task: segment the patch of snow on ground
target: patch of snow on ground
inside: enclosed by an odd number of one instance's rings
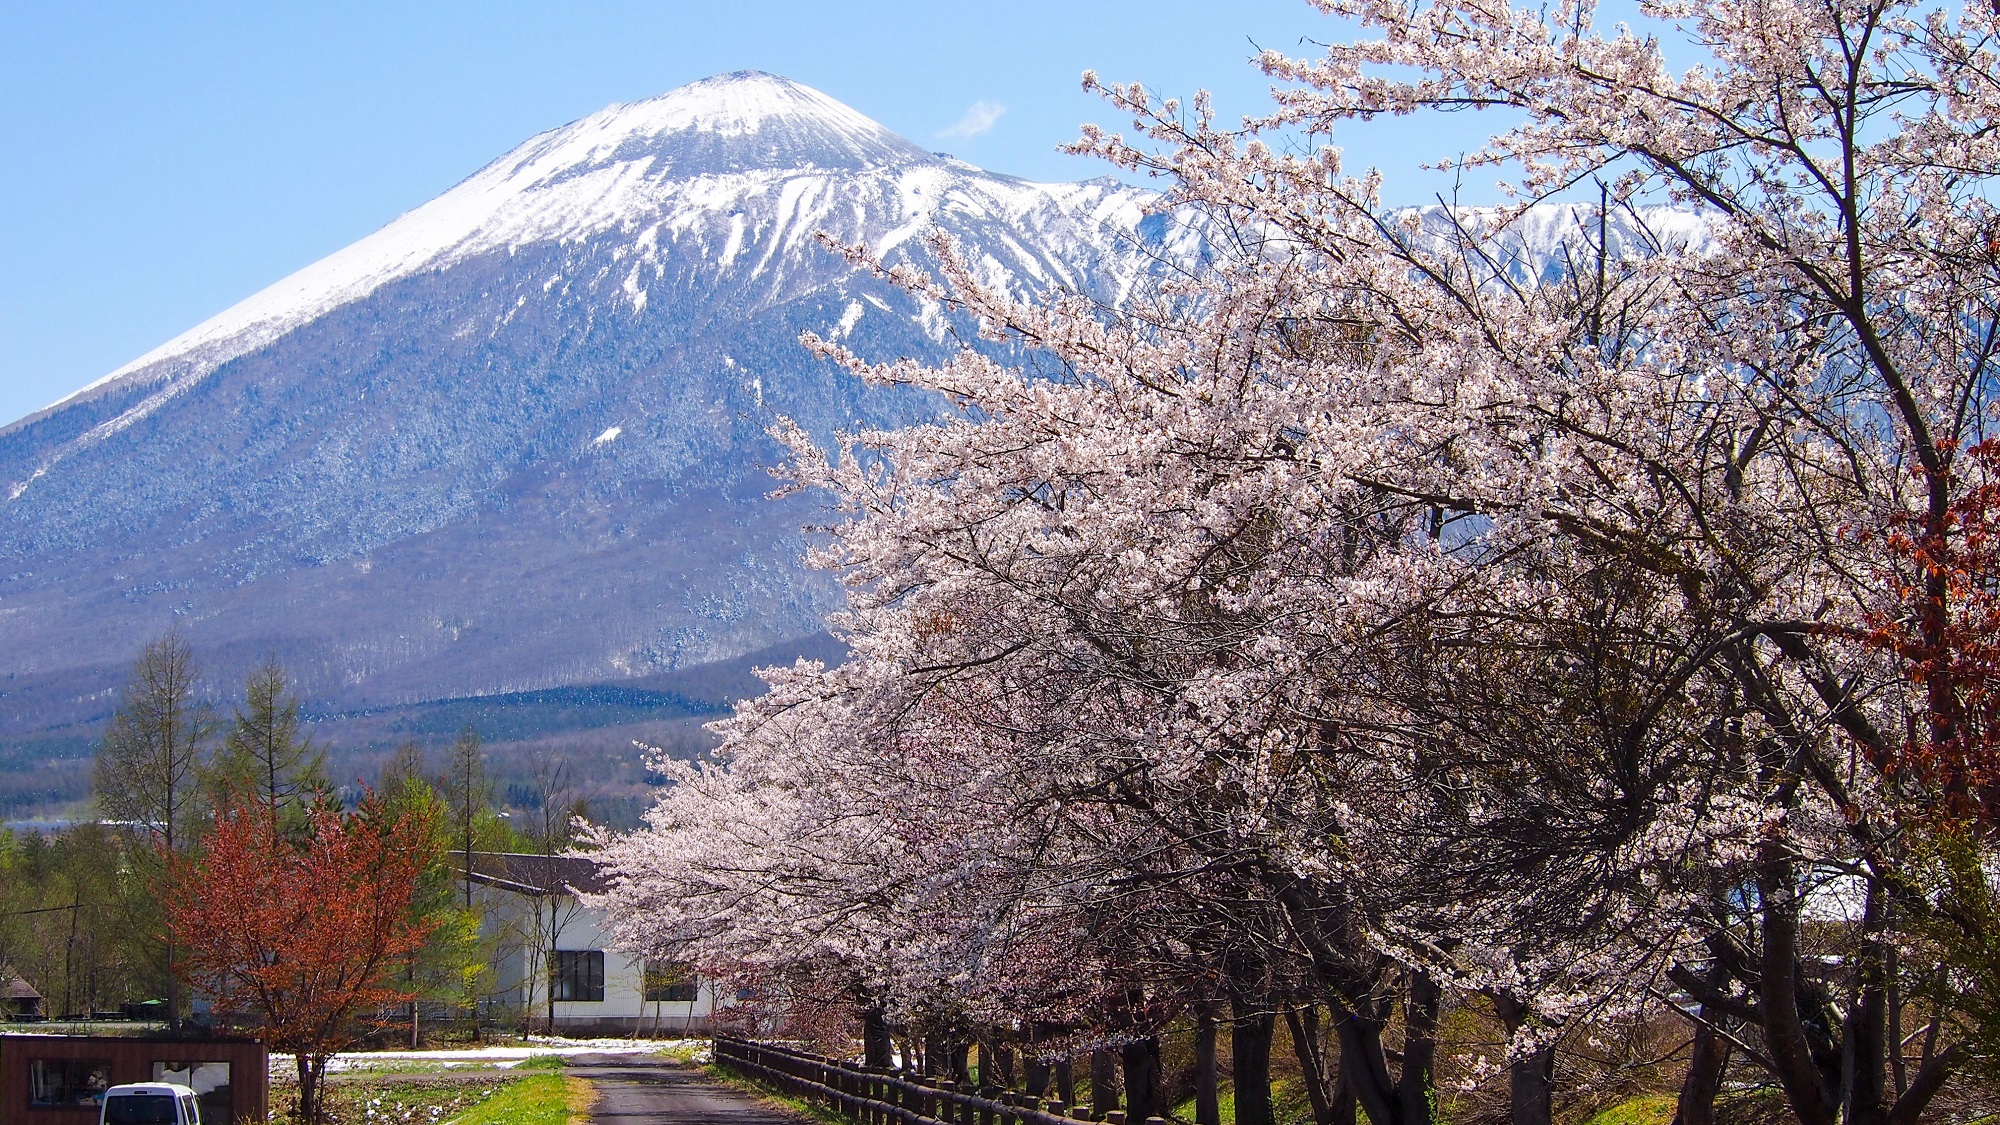
[[[509,1069],[536,1056],[594,1054],[645,1054],[696,1051],[707,1046],[707,1039],[636,1039],[614,1038],[582,1039],[530,1036],[528,1044],[455,1049],[360,1051],[338,1053],[328,1064],[327,1073],[368,1069],[379,1064],[394,1062],[436,1062],[446,1067],[478,1063]],[[295,1075],[297,1066],[292,1055],[272,1053],[268,1059],[273,1076]]]

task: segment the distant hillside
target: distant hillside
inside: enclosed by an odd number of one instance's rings
[[[753,668],[805,658],[837,663],[845,648],[828,635],[819,634],[736,658],[616,684],[581,685],[531,692],[442,699],[395,706],[307,716],[306,734],[330,749],[329,771],[336,784],[373,783],[387,758],[408,741],[424,746],[440,764],[443,751],[469,725],[482,739],[499,798],[519,804],[536,754],[553,754],[570,761],[582,794],[592,800],[595,816],[619,824],[632,824],[647,801],[647,771],[636,741],[687,756],[711,746],[714,740],[701,725],[729,713],[733,703],[763,691]],[[0,822],[82,814],[88,795],[90,765],[102,732],[100,725],[66,726],[26,735],[0,736]]]

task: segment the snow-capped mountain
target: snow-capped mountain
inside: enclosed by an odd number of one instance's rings
[[[101,716],[140,646],[177,623],[224,688],[268,652],[280,657],[315,706],[348,708],[635,678],[732,658],[818,632],[839,591],[799,565],[807,526],[823,516],[807,500],[769,501],[770,421],[788,415],[816,432],[915,419],[938,408],[915,395],[868,391],[798,345],[802,330],[847,339],[866,356],[942,356],[954,325],[944,312],[854,270],[815,240],[816,231],[922,265],[931,228],[948,233],[990,282],[1029,289],[1063,284],[1116,303],[1162,258],[1192,260],[1196,228],[1147,211],[1148,194],[1110,180],[1048,185],[999,176],[921,148],[821,93],[772,75],[740,72],[604,111],[534,138],[378,232],[286,279],[39,413],[0,430],[0,736]],[[1587,239],[1584,211],[1550,207],[1523,218],[1504,239],[1523,280],[1559,267],[1561,245]],[[1449,216],[1430,209],[1419,223],[1440,232]]]
[[[1067,284],[1115,301],[1140,275],[1170,226],[1144,211],[1145,193],[1110,181],[1041,185],[992,174],[914,144],[817,91],[768,74],[740,72],[604,111],[535,138],[367,238],[299,272],[0,434],[0,730],[18,729],[107,711],[110,691],[144,641],[178,622],[222,680],[268,650],[303,678],[310,700],[352,706],[621,678],[725,658],[818,630],[838,593],[797,563],[811,506],[762,500],[775,451],[762,431],[780,413],[819,431],[912,418],[935,408],[910,396],[866,391],[798,346],[801,330],[846,337],[873,356],[938,354],[952,328],[945,314],[854,270],[815,241],[817,230],[922,264],[929,228],[952,235],[991,279],[1022,287]]]

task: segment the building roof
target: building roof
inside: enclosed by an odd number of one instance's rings
[[[608,888],[603,867],[594,859],[577,856],[549,856],[515,853],[472,852],[469,875],[473,882],[503,890],[538,897],[575,892],[599,893]],[[463,853],[457,853],[458,866],[464,870]]]
[[[43,999],[42,995],[27,982],[5,967],[0,967],[0,1001],[39,1000]]]

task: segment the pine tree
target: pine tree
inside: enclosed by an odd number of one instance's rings
[[[472,905],[472,865],[480,816],[487,810],[491,795],[491,783],[486,773],[480,741],[471,724],[466,724],[451,749],[447,765],[440,784],[450,819],[454,843],[459,846],[463,867],[464,906],[469,909]]]
[[[97,800],[106,818],[127,823],[135,832],[150,836],[154,848],[133,848],[135,861],[156,853],[172,857],[191,846],[203,804],[199,783],[206,751],[216,729],[212,706],[195,696],[199,672],[189,644],[177,629],[147,646],[135,666],[96,759],[94,777]],[[175,942],[170,938],[165,944],[168,1023],[178,1031],[180,1012]]]
[[[409,788],[413,782],[427,789],[437,789],[428,772],[426,755],[421,744],[413,740],[403,743],[379,770],[376,791],[392,799]]]
[[[420,876],[412,894],[411,915],[422,922],[427,934],[423,943],[406,954],[399,972],[410,997],[407,1008],[411,1047],[421,1045],[421,1007],[426,1000],[439,1000],[460,1008],[472,999],[489,966],[489,948],[481,941],[479,913],[461,906],[449,855],[455,842],[447,803],[427,772],[423,747],[414,741],[404,743],[381,768],[376,791],[389,819],[406,818],[429,825],[436,859]]]
[[[329,789],[324,770],[325,750],[300,733],[298,696],[289,692],[285,673],[273,656],[251,674],[246,682],[244,704],[238,707],[223,746],[208,772],[213,791],[240,794],[265,810],[274,826],[290,822],[316,795]]]

